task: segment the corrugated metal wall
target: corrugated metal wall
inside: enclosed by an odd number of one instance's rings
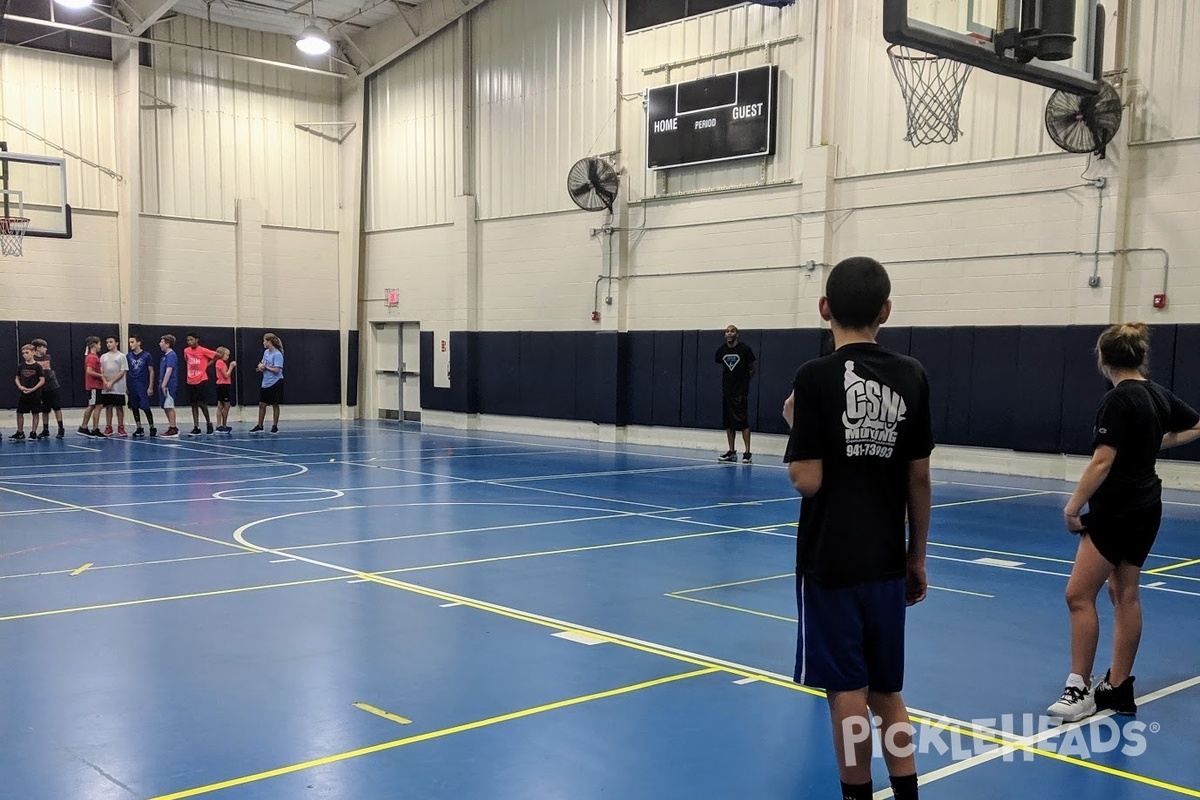
[[[830,141],[841,146],[839,176],[850,176],[1060,152],[1044,131],[1044,112],[1050,89],[975,69],[968,78],[960,111],[959,127],[962,133],[957,143],[913,147],[904,140],[906,133],[906,112],[901,90],[886,54],[887,43],[882,36],[882,4],[837,0],[834,12],[835,43],[829,80],[833,82]]]
[[[811,60],[813,3],[804,2],[781,10],[754,4],[737,6],[626,35],[623,57],[622,159],[634,179],[630,188],[632,197],[671,194],[799,179],[810,123],[812,80]],[[646,175],[646,117],[642,93],[648,88],[764,65],[779,64],[780,77],[776,156],[768,158],[750,159],[661,171],[655,175]],[[691,62],[666,70],[660,66],[681,61]]]
[[[461,55],[455,30],[450,27],[371,78],[367,90],[367,179],[365,230],[380,231],[444,223],[451,221],[451,202],[454,196],[458,161],[457,132],[462,122],[455,100],[460,91]]]
[[[1131,0],[1128,5],[1130,11],[1128,60],[1133,80],[1126,90],[1126,99],[1134,102],[1132,142],[1168,140],[1200,136],[1200,5],[1182,0]]]
[[[310,229],[336,229],[339,185],[339,144],[294,127],[297,123],[338,121],[338,80],[189,51],[155,48],[152,69],[142,71],[142,133],[143,211],[149,214],[209,220],[235,220],[237,199],[256,198],[264,204],[267,224]],[[214,24],[184,15],[153,29],[158,38],[281,61],[296,61],[296,49],[292,38]]]
[[[68,202],[76,209],[116,210],[117,205],[117,183],[111,176],[40,141],[40,137],[78,156],[110,169],[116,168],[113,77],[111,62],[4,47],[0,52],[0,114],[33,135],[0,120],[0,139],[7,141],[9,151],[67,158]],[[9,188],[25,191],[25,203],[55,202],[61,193],[58,186],[13,186]],[[49,169],[45,171],[47,179],[54,180]]]
[[[615,83],[613,71],[610,7],[621,0],[492,0],[472,14],[476,115],[476,185],[481,219],[563,210],[575,208],[566,191],[566,176],[571,166],[583,156],[616,150]]]

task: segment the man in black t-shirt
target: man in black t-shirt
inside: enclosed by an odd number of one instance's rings
[[[926,591],[925,556],[931,505],[930,455],[933,448],[927,376],[917,360],[882,349],[874,339],[891,312],[890,281],[884,268],[873,259],[857,257],[842,261],[831,272],[819,308],[823,318],[831,322],[835,351],[805,364],[798,371],[783,413],[791,429],[785,458],[793,484],[802,496],[797,545],[797,596],[799,620],[795,682],[827,691],[844,800],[871,799],[872,713],[882,717],[884,755],[896,799],[917,799],[917,776],[910,746],[912,730],[902,698],[905,608],[924,599]]]
[[[748,416],[748,396],[751,379],[756,371],[756,359],[752,349],[740,340],[737,326],[729,325],[725,330],[726,343],[716,350],[714,361],[722,366],[722,423],[727,435],[728,450],[718,460],[725,462],[736,462],[735,438],[737,431],[741,431],[744,443],[743,463],[751,463],[751,435]]]

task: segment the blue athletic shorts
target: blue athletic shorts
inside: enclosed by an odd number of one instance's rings
[[[849,691],[869,688],[872,692],[891,693],[901,691],[904,677],[904,635],[906,611],[905,579],[901,578],[837,587],[822,586],[810,577],[801,575],[797,581],[797,601],[799,613],[798,639],[794,681],[800,684],[829,691]]]
[[[129,390],[128,404],[131,409],[142,411],[150,411],[152,407],[149,398],[147,388],[133,387],[131,386]]]

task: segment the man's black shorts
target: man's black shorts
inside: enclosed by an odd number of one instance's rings
[[[722,417],[724,430],[733,430],[740,431],[749,428],[748,409],[748,398],[746,394],[736,395],[725,394],[723,398],[723,412]]]

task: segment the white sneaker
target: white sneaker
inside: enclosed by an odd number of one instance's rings
[[[1048,715],[1061,719],[1065,722],[1076,722],[1092,715],[1096,712],[1096,704],[1092,690],[1071,685],[1067,685],[1058,701],[1047,708]]]

